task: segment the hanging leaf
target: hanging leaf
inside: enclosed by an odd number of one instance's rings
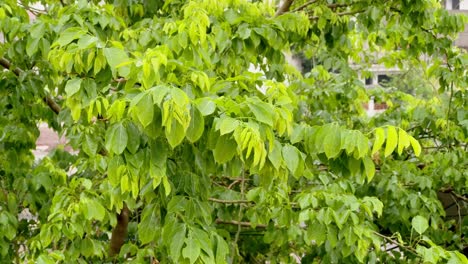
[[[398,143],[398,138],[397,133],[394,126],[389,126],[387,129],[387,138],[385,150],[385,154],[384,152],[385,157],[388,157],[395,149]]]
[[[287,167],[292,174],[295,174],[296,170],[298,169],[300,156],[298,151],[296,147],[289,145],[285,145],[282,149],[283,159],[285,162]]]
[[[417,233],[421,235],[426,231],[429,226],[428,224],[428,220],[424,217],[419,215],[417,216],[415,216],[412,220],[412,226]]]
[[[186,135],[187,139],[191,142],[195,142],[202,136],[204,129],[204,119],[202,114],[195,105],[192,105],[191,110],[191,118],[190,123],[187,129]]]
[[[213,151],[215,161],[221,164],[225,163],[233,158],[236,153],[237,146],[236,141],[227,136],[222,136],[218,138],[215,149]]]
[[[126,130],[122,123],[117,123],[108,130],[106,134],[106,149],[116,154],[122,154],[125,149],[127,145],[128,139],[127,131]]]
[[[382,146],[385,141],[385,133],[383,129],[384,128],[378,127],[375,131],[375,139],[372,150],[371,154],[374,155]]]

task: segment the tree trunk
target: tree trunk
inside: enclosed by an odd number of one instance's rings
[[[112,234],[110,242],[110,249],[109,256],[112,257],[119,254],[121,248],[126,238],[127,234],[129,218],[129,214],[130,212],[126,204],[125,203],[122,209],[121,213],[117,215],[117,223],[112,232]]]

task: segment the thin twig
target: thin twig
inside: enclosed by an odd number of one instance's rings
[[[367,10],[355,10],[353,11],[348,11],[344,12],[336,13],[337,16],[343,16],[352,15],[364,12]],[[311,16],[310,15],[309,20],[317,20],[320,18],[317,16]]]
[[[412,248],[404,245],[393,239],[392,238],[374,231],[373,233],[378,236],[385,239],[386,240],[394,244],[399,246],[401,248],[407,251],[416,255],[418,255],[416,251]]]
[[[249,227],[253,228],[255,226],[255,228],[267,228],[267,225],[263,224],[259,224],[255,225],[251,223],[251,222],[240,221],[232,220],[226,220],[216,219],[215,222],[217,224],[221,224],[234,225],[244,227]]]
[[[319,0],[310,0],[292,11],[292,12],[296,12],[300,11],[304,9],[308,6],[313,4],[317,2]]]
[[[214,198],[208,198],[208,200],[213,202],[225,204],[246,204],[253,203],[253,202],[246,200],[225,200]]]

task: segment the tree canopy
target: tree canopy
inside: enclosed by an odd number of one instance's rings
[[[269,1],[225,0],[178,0],[40,1],[45,9],[32,8],[33,1],[4,0],[0,4],[0,70],[0,259],[5,262],[28,263],[78,263],[117,262],[146,263],[308,263],[468,263],[462,252],[467,245],[468,224],[467,209],[468,165],[467,52],[453,46],[453,41],[468,21],[463,15],[450,15],[437,0],[299,0]],[[410,89],[366,90],[361,78],[371,75],[373,63],[412,71],[398,81],[426,91],[423,96],[412,96]],[[37,162],[32,154],[42,121],[66,137],[75,154],[59,149]],[[368,118],[363,107],[371,95],[390,107],[380,115]],[[285,57],[289,54],[301,54],[311,66],[303,72],[291,65]],[[20,216],[27,210],[32,217]]]

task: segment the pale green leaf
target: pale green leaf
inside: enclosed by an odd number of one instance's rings
[[[239,121],[233,118],[225,116],[220,119],[220,125],[219,130],[220,128],[220,134],[223,135],[230,133],[236,129],[239,125]]]
[[[417,216],[415,216],[412,220],[412,226],[417,233],[421,235],[422,234],[426,231],[429,226],[428,224],[428,220],[424,217],[419,215]]]
[[[385,132],[383,128],[379,127],[380,128],[376,128],[375,133],[375,139],[372,150],[371,154],[374,155],[382,146],[385,141]]]
[[[405,131],[400,128],[398,130],[398,154],[401,155],[403,151],[403,149],[409,146],[410,145],[410,141],[409,136]]]
[[[78,78],[74,78],[70,80],[66,83],[65,89],[65,93],[66,92],[68,96],[71,96],[77,93],[80,89],[82,81],[82,79]]]
[[[190,260],[190,264],[192,264],[196,261],[200,254],[201,249],[199,243],[193,238],[187,238],[185,242],[186,244],[185,248],[182,250],[182,254],[184,258],[188,258]]]
[[[398,138],[397,133],[395,127],[391,126],[390,125],[387,129],[387,138],[385,150],[385,154],[384,152],[385,157],[388,157],[395,149],[398,143]]]
[[[340,127],[337,125],[333,125],[327,128],[327,133],[323,141],[324,150],[327,157],[331,159],[336,157],[340,154],[341,150],[341,134]]]
[[[366,157],[363,158],[363,162],[367,178],[367,181],[370,182],[373,178],[375,174],[375,167],[374,163],[371,158],[370,158],[366,156]]]
[[[211,114],[215,111],[216,107],[216,105],[211,98],[205,97],[203,98],[198,98],[195,102],[203,116],[206,116]]]
[[[289,145],[285,145],[282,149],[283,159],[285,162],[287,167],[292,174],[295,174],[296,170],[298,169],[300,156],[299,152],[296,147]]]
[[[421,152],[421,147],[419,143],[416,139],[411,136],[410,135],[409,139],[414,152],[416,156],[419,156]]]
[[[273,126],[273,122],[274,112],[271,106],[267,103],[260,101],[257,101],[253,102],[248,104],[248,105],[250,109],[253,113],[258,121],[266,124],[270,126]]]

